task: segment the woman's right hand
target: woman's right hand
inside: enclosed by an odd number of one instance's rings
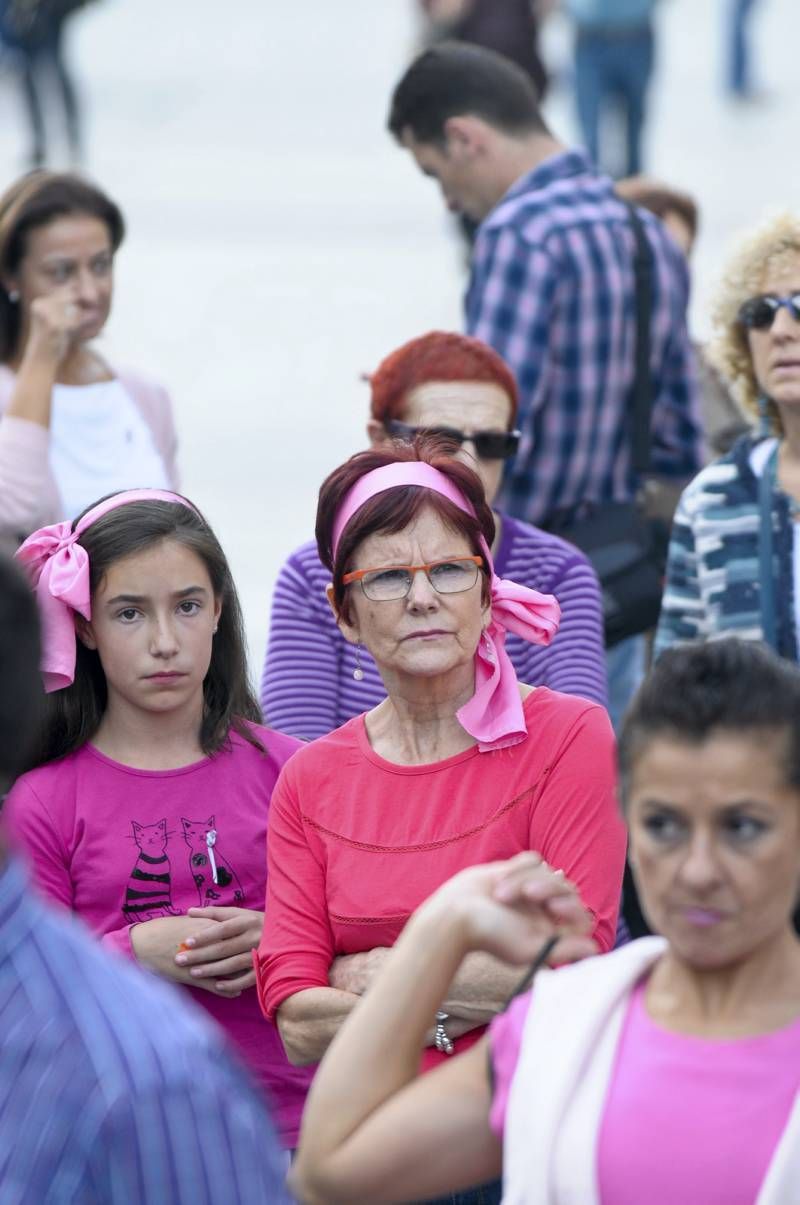
[[[509,860],[468,868],[450,879],[419,908],[413,921],[418,925],[438,924],[446,918],[457,923],[464,951],[481,950],[511,964],[523,965],[532,961],[550,938],[559,939],[548,961],[557,964],[578,960],[597,952],[597,947],[588,935],[593,927],[593,918],[581,901],[576,887],[560,872],[549,867],[536,852],[524,852]]]
[[[80,311],[71,292],[64,291],[35,298],[30,306],[28,336],[22,360],[43,362],[57,369],[67,352],[80,322]]]

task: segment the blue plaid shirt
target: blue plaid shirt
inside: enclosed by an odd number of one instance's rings
[[[598,174],[583,153],[570,152],[551,157],[515,184],[479,227],[466,303],[467,331],[495,348],[516,374],[520,392],[518,425],[523,433],[518,455],[507,471],[497,507],[537,525],[557,511],[571,510],[582,503],[632,499],[638,484],[631,465],[627,412],[635,376],[635,318],[634,237],[626,207],[614,193],[612,180]],[[654,215],[639,211],[653,254],[653,312],[651,324],[652,418],[652,472],[686,480],[702,466],[693,355],[686,327],[688,273],[684,257]]]

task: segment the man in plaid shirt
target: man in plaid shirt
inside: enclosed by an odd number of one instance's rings
[[[518,455],[507,471],[498,504],[515,516],[541,526],[576,516],[589,504],[633,499],[639,485],[631,463],[627,411],[635,376],[635,242],[628,211],[614,193],[612,180],[598,174],[583,153],[569,150],[552,136],[541,116],[533,89],[523,72],[490,50],[449,42],[421,54],[394,89],[388,127],[425,173],[438,180],[449,208],[479,221],[466,302],[467,332],[493,346],[515,372],[520,390],[519,424],[522,434]],[[689,283],[685,258],[655,217],[639,211],[653,257],[653,308],[650,337],[652,384],[652,472],[680,484],[702,466],[692,350],[685,325]],[[639,637],[614,647],[614,661],[624,663],[626,682],[620,687],[623,697],[635,682],[644,652]],[[610,665],[612,696],[615,665]]]

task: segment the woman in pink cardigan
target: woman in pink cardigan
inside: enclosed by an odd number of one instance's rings
[[[114,256],[124,237],[124,221],[118,206],[98,189],[74,175],[35,170],[18,181],[0,198],[0,513],[0,547],[11,552],[35,527],[80,513],[95,498],[129,487],[177,488],[176,443],[170,398],[161,387],[111,367],[91,346],[107,321],[112,301]]]

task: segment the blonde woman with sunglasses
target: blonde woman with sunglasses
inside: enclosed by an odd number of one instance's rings
[[[683,493],[675,518],[668,561],[665,595],[656,640],[656,653],[676,643],[728,634],[766,642],[782,656],[797,662],[800,625],[800,528],[797,521],[800,510],[800,218],[787,214],[777,217],[743,241],[731,259],[720,290],[714,314],[715,334],[712,353],[754,424],[753,432],[740,438],[730,452],[704,469]]]

